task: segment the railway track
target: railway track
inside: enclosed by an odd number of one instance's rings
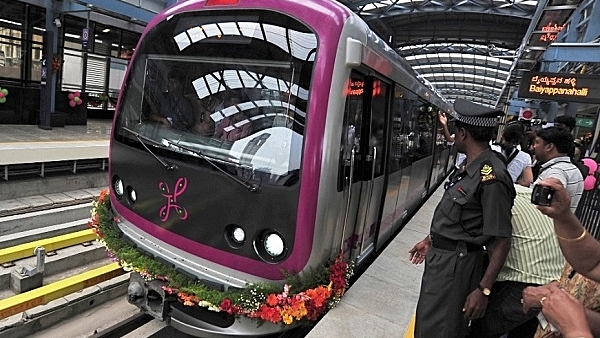
[[[71,338],[92,337],[96,338],[127,337],[179,338],[191,337],[146,314],[140,313],[138,308],[128,303],[126,297],[128,274],[108,257],[102,245],[96,241],[96,235],[86,226],[90,216],[92,195],[97,191],[70,193],[79,197],[59,202],[14,210],[6,209],[0,216],[0,338]],[[265,338],[285,338],[304,337],[309,328],[299,328],[280,335]],[[40,255],[43,261],[41,276],[33,277],[40,268]]]
[[[0,208],[3,212],[0,216],[0,337],[28,337],[40,330],[58,324],[65,318],[99,305],[111,299],[125,294],[127,285],[127,276],[121,268],[108,257],[103,246],[96,241],[96,236],[87,226],[91,209],[91,201],[102,189],[84,189],[77,191],[25,197],[18,200],[0,201]]]

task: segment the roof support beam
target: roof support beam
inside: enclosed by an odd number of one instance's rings
[[[547,47],[546,52],[542,55],[541,62],[571,61],[572,62],[600,62],[600,53],[597,52],[600,50],[600,43],[554,43]]]
[[[82,6],[84,9],[90,5],[107,10],[114,13],[118,13],[129,16],[136,19],[148,23],[160,10],[165,9],[158,2],[154,3],[151,1],[146,4],[146,6],[153,5],[156,7],[154,12],[125,2],[119,1],[91,0],[81,0],[79,1],[88,5],[86,7],[69,2],[63,3],[68,7],[77,7],[75,8],[67,8],[66,11],[79,10]]]

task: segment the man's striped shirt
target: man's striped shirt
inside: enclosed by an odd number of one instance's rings
[[[568,156],[559,156],[548,161],[542,164],[538,178],[534,183],[535,185],[541,180],[549,178],[554,178],[559,179],[571,196],[571,211],[575,212],[576,209],[583,192],[583,178],[579,169],[573,164]]]
[[[516,193],[517,193],[512,210],[512,238],[511,247],[503,267],[497,276],[497,281],[511,281],[543,285],[560,278],[565,261],[556,238],[552,219],[540,212],[531,202],[531,188],[515,185]]]

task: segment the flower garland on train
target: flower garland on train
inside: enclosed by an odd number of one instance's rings
[[[201,306],[217,312],[222,311],[234,316],[242,316],[275,323],[291,324],[295,322],[309,323],[315,321],[338,304],[349,284],[349,280],[353,274],[353,264],[347,262],[341,254],[333,261],[305,273],[301,276],[283,271],[286,282],[283,286],[273,283],[247,284],[245,289],[233,291],[222,291],[211,289],[193,280],[160,262],[143,254],[127,242],[113,225],[113,221],[117,221],[112,212],[108,190],[103,190],[93,204],[91,219],[88,224],[108,251],[109,255],[127,271],[137,271],[148,280],[159,279],[168,283],[163,289],[166,293],[175,297],[186,306]]]

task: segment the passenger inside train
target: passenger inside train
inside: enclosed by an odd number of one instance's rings
[[[187,83],[185,75],[183,72],[177,69],[173,69],[168,73],[167,87],[166,91],[161,93],[159,97],[160,111],[153,113],[150,117],[151,120],[161,123],[162,125],[183,131],[190,131],[194,126],[194,118],[192,105],[184,95],[184,87]]]

